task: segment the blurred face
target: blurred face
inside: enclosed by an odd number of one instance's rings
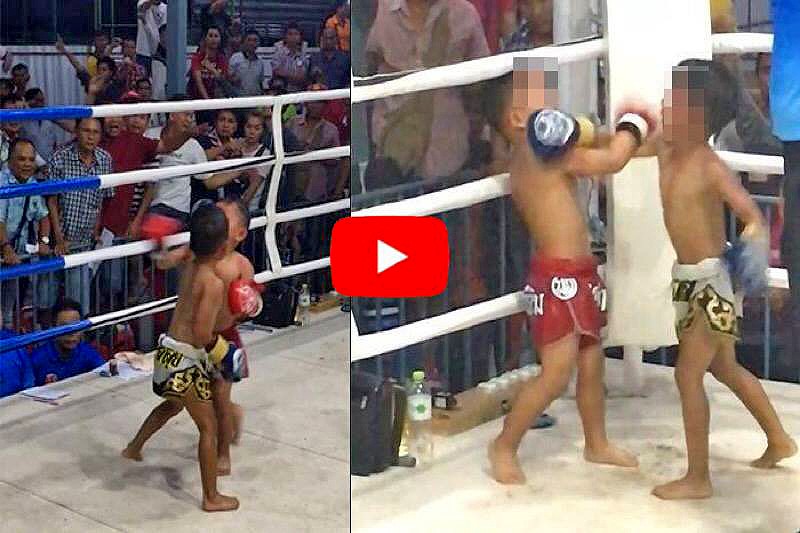
[[[109,66],[105,63],[98,63],[97,68],[97,74],[102,76],[106,78],[110,78],[112,76],[112,72]]]
[[[349,18],[350,14],[350,6],[349,4],[345,4],[340,6],[337,8],[337,13],[340,18]]]
[[[21,128],[21,124],[17,122],[4,122],[0,123],[0,127],[5,131],[12,137],[15,137],[19,132]],[[7,109],[23,109],[26,107],[24,102],[20,101],[18,102],[8,103],[2,108]]]
[[[36,153],[34,147],[28,143],[21,143],[16,145],[14,152],[11,155],[9,162],[9,167],[13,174],[21,181],[27,181],[36,171],[36,166],[35,161]]]
[[[306,105],[307,109],[307,113],[310,118],[319,119],[322,115],[323,111],[325,107],[325,102],[308,102]]]
[[[215,29],[209,29],[206,35],[205,39],[205,43],[208,48],[213,49],[218,49],[220,45],[221,40],[221,36],[219,31]]]
[[[40,108],[45,107],[46,103],[44,94],[41,92],[37,92],[33,98],[27,101],[28,107],[31,108]]]
[[[63,352],[71,352],[77,347],[81,340],[81,333],[71,333],[73,334],[64,335],[56,338],[55,342],[58,348]],[[56,325],[60,326],[72,323],[80,320],[80,314],[74,310],[63,310],[56,315]]]
[[[702,89],[687,89],[685,81],[681,83],[679,78],[676,78],[673,88],[667,91],[664,102],[663,119],[664,140],[671,143],[703,142],[705,137],[704,93]]]
[[[228,245],[231,247],[235,247],[245,239],[247,235],[247,228],[245,228],[243,219],[239,210],[238,206],[232,203],[218,202],[216,205],[224,212],[228,222]]]
[[[228,39],[228,45],[231,51],[235,52],[241,50],[242,40],[242,35],[231,35]]]
[[[112,138],[118,136],[121,132],[124,126],[124,122],[122,117],[108,117],[104,119],[104,132],[107,137]]]
[[[137,134],[142,135],[146,131],[149,121],[149,115],[145,114],[141,114],[139,115],[131,115],[125,117],[125,124],[127,131]]]
[[[326,28],[323,33],[322,38],[321,44],[321,48],[326,51],[335,50],[338,45],[338,37],[335,29],[331,28]]]
[[[124,56],[135,60],[136,54],[136,42],[127,38],[123,43],[122,52]]]
[[[253,144],[258,143],[263,135],[264,129],[264,123],[260,118],[253,116],[249,117],[245,126],[245,133],[246,141]]]
[[[553,0],[527,0],[530,5],[530,20],[533,26],[534,31],[538,34],[547,34],[552,32],[553,24]]]
[[[299,30],[293,28],[287,30],[286,34],[285,39],[286,44],[290,46],[299,46],[301,42],[301,35]]]
[[[12,76],[13,83],[19,88],[25,87],[30,78],[29,73],[27,69],[20,69],[13,71]]]
[[[97,146],[100,140],[101,134],[101,129],[99,121],[96,119],[88,119],[81,121],[77,131],[78,146],[81,150],[88,151],[93,151]]]
[[[191,127],[194,123],[195,119],[193,112],[174,112],[169,115],[169,121],[177,126],[182,129],[187,129]]]
[[[761,54],[758,62],[756,74],[761,92],[763,96],[768,97],[770,88],[770,84],[771,66],[772,58],[771,54]]]
[[[515,127],[526,127],[528,118],[533,112],[543,108],[558,108],[558,91],[557,84],[558,72],[542,65],[515,65],[513,74],[512,119]]]
[[[136,85],[136,92],[144,99],[149,101],[152,97],[152,87],[151,83],[147,80],[140,80]]]
[[[108,37],[104,35],[100,35],[95,37],[94,42],[96,51],[101,52],[105,50],[110,43]]]
[[[11,84],[7,81],[2,82],[4,83],[0,83],[0,97],[4,97],[10,94],[13,90]]]
[[[258,36],[250,34],[246,36],[243,42],[242,47],[242,51],[249,53],[254,53],[258,47],[259,41]]]
[[[215,125],[217,133],[220,137],[228,138],[233,136],[237,128],[237,121],[235,115],[230,112],[223,111],[218,114]]]

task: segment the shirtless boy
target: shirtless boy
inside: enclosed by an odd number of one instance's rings
[[[536,59],[516,58],[513,83],[512,110],[509,119],[514,128],[511,180],[512,198],[537,248],[530,269],[527,291],[532,305],[531,331],[542,366],[541,374],[521,391],[511,412],[506,416],[502,433],[488,446],[492,476],[500,483],[523,484],[525,476],[518,462],[517,451],[526,431],[547,406],[565,391],[576,364],[578,369],[577,402],[585,437],[584,457],[587,461],[629,467],[639,465],[634,455],[611,444],[606,436],[603,386],[604,356],[600,342],[600,329],[605,323],[605,289],[597,273],[597,262],[591,254],[589,232],[576,197],[577,177],[612,175],[624,167],[656,124],[656,118],[634,107],[618,121],[615,133],[602,139],[602,143],[592,139],[591,123],[573,118],[557,110],[557,67]]]
[[[223,495],[217,491],[217,427],[210,376],[212,361],[224,359],[229,350],[228,344],[214,333],[225,296],[225,285],[214,270],[225,254],[225,246],[228,236],[228,224],[224,212],[214,205],[204,205],[195,210],[190,219],[190,248],[194,257],[183,266],[176,307],[167,334],[161,336],[154,363],[153,390],[178,412],[185,407],[198,427],[200,435],[198,450],[203,492],[202,508],[206,511],[230,511],[238,508],[239,503],[236,498]]]
[[[252,283],[254,272],[251,262],[234,249],[246,238],[249,226],[249,212],[239,200],[222,200],[215,205],[224,212],[228,223],[228,235],[224,247],[224,256],[214,265],[215,273],[222,281],[225,288],[222,307],[217,317],[213,330],[237,348],[235,361],[231,358],[213,368],[211,385],[218,429],[217,450],[217,475],[230,475],[230,445],[237,440],[242,427],[243,413],[241,406],[231,401],[231,384],[249,376],[246,355],[236,326],[239,321],[249,316],[258,315],[261,307],[261,298],[258,292],[259,288]],[[141,451],[147,440],[170,419],[180,413],[182,407],[169,402],[164,402],[153,410],[122,454],[126,457],[141,461]],[[192,259],[192,253],[189,247],[183,246],[168,253],[157,262],[160,269],[174,268]]]
[[[688,59],[672,70],[672,88],[667,90],[663,112],[663,133],[652,138],[641,154],[658,156],[664,221],[678,259],[673,270],[673,292],[679,348],[675,377],[681,400],[688,457],[688,470],[684,477],[654,488],[653,494],[664,499],[708,498],[713,494],[709,468],[709,407],[703,384],[707,369],[742,401],[766,434],[768,446],[762,456],[751,463],[753,467],[768,468],[796,453],[798,447],[782,426],[759,380],[737,362],[734,346],[739,337],[736,306],[729,268],[738,273],[744,286],[764,284],[768,249],[768,232],[759,208],[707,142],[708,137],[719,130],[725,121],[719,119],[725,93],[732,92],[737,80],[720,63]],[[743,252],[738,265],[729,265],[723,257],[726,246],[724,210],[726,204],[745,225],[741,238]]]

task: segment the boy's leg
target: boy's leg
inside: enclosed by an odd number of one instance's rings
[[[775,410],[765,392],[759,380],[751,373],[736,361],[735,348],[732,341],[723,343],[713,360],[710,369],[715,378],[729,388],[742,402],[764,431],[767,437],[768,443],[767,449],[761,457],[751,463],[752,466],[762,468],[772,468],[781,460],[797,453],[797,445],[784,429]]]
[[[517,452],[522,438],[535,419],[543,412],[545,408],[562,394],[568,384],[578,351],[578,338],[574,335],[570,335],[541,348],[539,354],[542,366],[541,374],[523,388],[518,395],[511,411],[505,418],[502,432],[489,446],[489,456],[492,476],[500,483],[521,484],[525,482],[525,477],[518,463]]]
[[[231,399],[231,391],[232,383],[220,377],[218,377],[212,380],[212,385],[214,408],[216,414],[217,428],[217,474],[221,476],[229,475],[231,470],[230,447],[232,441],[234,428]]]
[[[184,405],[197,426],[199,433],[198,453],[203,491],[203,509],[207,511],[228,511],[238,509],[239,503],[236,498],[222,495],[217,490],[217,426],[213,403],[209,401],[201,401],[193,393],[188,393],[184,398]]]
[[[584,457],[587,461],[629,467],[638,467],[638,461],[634,455],[609,443],[606,432],[605,417],[605,398],[604,379],[605,357],[600,342],[595,342],[580,349],[577,362],[578,367],[576,393],[577,404],[583,427],[585,439]]]
[[[663,499],[687,499],[708,498],[713,494],[709,471],[708,443],[709,425],[709,407],[703,384],[704,376],[717,351],[717,345],[703,317],[698,316],[694,324],[680,336],[678,360],[675,369],[675,377],[680,396],[687,448],[688,462],[688,469],[685,477],[654,488],[653,494]]]
[[[151,411],[151,412],[145,420],[134,438],[121,453],[121,456],[138,461],[142,460],[141,450],[149,438],[154,434],[169,420],[181,412],[183,407],[179,401],[165,400]]]
[[[233,433],[231,443],[238,446],[240,440],[243,426],[243,420],[244,418],[243,409],[241,405],[231,401],[232,410],[233,428]]]

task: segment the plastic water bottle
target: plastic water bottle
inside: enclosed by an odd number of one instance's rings
[[[408,439],[408,454],[416,459],[418,465],[425,466],[429,465],[433,459],[432,403],[431,393],[425,382],[425,375],[422,370],[413,371],[411,382],[408,387],[407,410],[407,421],[409,430]]]
[[[310,294],[308,284],[303,284],[299,298],[298,307],[298,316],[297,323],[301,326],[307,326],[309,322],[310,302]]]

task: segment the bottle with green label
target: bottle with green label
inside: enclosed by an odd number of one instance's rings
[[[425,466],[430,464],[433,459],[432,403],[432,399],[429,388],[425,382],[425,373],[421,370],[417,370],[412,373],[412,378],[408,386],[407,409],[407,424],[409,429],[407,442],[409,455],[415,458],[418,465]]]

